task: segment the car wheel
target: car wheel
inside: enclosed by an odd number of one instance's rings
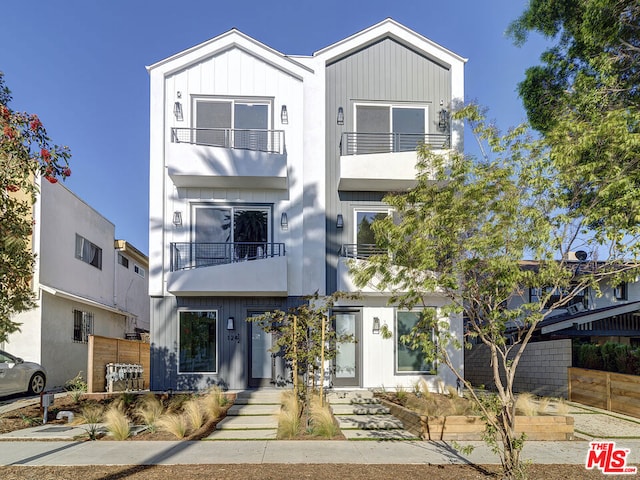
[[[28,390],[30,394],[39,394],[44,391],[46,381],[43,373],[37,371],[31,378],[29,384],[29,390]]]

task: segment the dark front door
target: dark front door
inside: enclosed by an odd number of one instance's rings
[[[343,386],[356,387],[360,386],[361,380],[361,364],[360,359],[361,315],[360,311],[354,310],[352,311],[335,311],[334,326],[337,336],[346,335],[351,335],[355,338],[356,342],[352,342],[338,343],[338,352],[334,361],[333,386]]]
[[[271,386],[274,384],[275,370],[275,356],[270,350],[272,346],[272,334],[263,330],[258,322],[249,322],[250,338],[251,339],[249,353],[249,387]],[[261,315],[259,313],[254,313],[249,316]]]

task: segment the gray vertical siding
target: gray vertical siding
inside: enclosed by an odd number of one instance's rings
[[[437,119],[441,99],[447,106],[451,99],[451,76],[448,68],[390,38],[386,38],[327,65],[326,70],[326,148],[327,156],[326,169],[327,293],[335,292],[337,283],[336,274],[337,256],[342,243],[353,243],[353,222],[352,213],[354,207],[379,205],[384,192],[337,192],[339,176],[339,143],[342,132],[354,131],[353,106],[359,101],[402,102],[414,102],[429,105],[428,129],[432,133],[437,132]],[[335,226],[337,213],[344,214],[345,228],[339,232]],[[345,122],[342,126],[336,124],[337,111],[340,106],[344,108]]]
[[[151,301],[151,320],[152,324],[151,353],[152,358],[151,389],[156,391],[175,390],[196,390],[203,389],[215,384],[227,389],[242,389],[248,386],[249,325],[245,320],[250,311],[286,310],[303,302],[303,298],[295,297],[282,298],[278,297],[153,297]],[[218,310],[217,332],[218,336],[218,373],[214,375],[206,374],[178,374],[177,369],[178,347],[178,308],[197,310]],[[235,331],[226,331],[226,321],[228,317],[235,317]],[[279,365],[277,371],[278,375],[284,375],[283,366]]]

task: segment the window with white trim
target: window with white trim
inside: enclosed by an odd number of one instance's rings
[[[179,311],[179,356],[178,373],[217,373],[217,351],[218,347],[217,336],[218,313],[216,309],[207,311]]]
[[[93,313],[74,309],[73,312],[74,321],[73,328],[73,341],[79,343],[88,343],[89,335],[93,335],[94,322]]]
[[[93,243],[76,233],[75,257],[101,270],[102,268],[102,249]]]
[[[134,272],[141,277],[145,278],[145,269],[136,264],[134,264]]]
[[[430,374],[434,368],[434,364],[426,360],[424,354],[420,348],[412,348],[400,339],[405,335],[409,335],[414,327],[419,323],[421,319],[422,311],[412,311],[397,311],[396,314],[396,373]],[[433,338],[432,331],[428,334]]]

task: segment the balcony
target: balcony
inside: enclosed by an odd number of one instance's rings
[[[171,128],[171,142],[168,146],[167,157],[167,165],[169,176],[177,187],[188,187],[287,189],[287,160],[283,130],[254,130],[203,128]]]
[[[338,189],[345,191],[404,191],[416,185],[416,168],[417,159],[416,150],[419,145],[424,144],[428,145],[435,150],[445,150],[450,148],[450,134],[445,134],[367,133],[344,132],[340,144],[340,176]]]
[[[363,294],[376,294],[381,295],[390,292],[388,291],[380,290],[377,286],[379,282],[374,278],[369,284],[361,289],[354,284],[352,275],[349,270],[350,266],[353,262],[359,263],[364,262],[373,255],[385,254],[385,251],[372,244],[344,244],[341,248],[339,255],[337,270],[337,290],[347,292],[359,292]]]
[[[287,263],[284,243],[246,242],[234,243],[170,243],[170,270],[167,280],[167,289],[170,293],[183,296],[206,295],[232,295],[287,296]]]

